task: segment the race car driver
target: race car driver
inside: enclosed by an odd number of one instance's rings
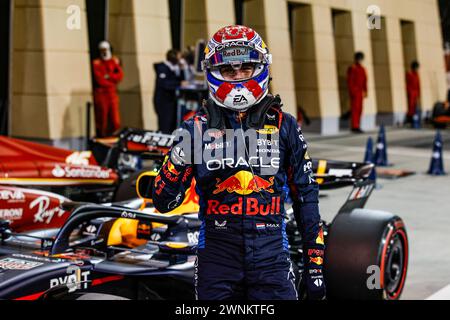
[[[199,113],[192,119],[186,121],[176,133],[177,139],[154,182],[153,199],[156,209],[163,213],[169,212],[181,204],[193,178],[197,179],[196,190],[200,198],[199,218],[202,222],[199,239],[196,265],[195,284],[197,300],[294,300],[298,299],[293,270],[288,251],[289,246],[285,229],[284,200],[286,196],[283,186],[288,182],[294,203],[294,214],[302,236],[305,267],[303,274],[309,299],[325,299],[325,285],[322,273],[324,250],[323,232],[318,206],[318,185],[313,177],[312,164],[304,137],[294,117],[281,111],[282,104],[280,98],[269,94],[269,66],[272,60],[267,47],[259,35],[252,29],[242,26],[229,26],[218,31],[210,41],[205,51],[204,68],[209,86],[210,98]]]

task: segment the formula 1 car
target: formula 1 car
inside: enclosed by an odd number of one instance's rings
[[[0,136],[0,185],[9,186],[26,186],[55,193],[75,201],[83,201],[100,203],[114,201],[121,201],[137,197],[134,192],[129,195],[130,186],[133,174],[137,174],[142,169],[151,169],[153,164],[144,162],[148,160],[162,159],[172,144],[174,136],[138,129],[125,129],[116,137],[105,139],[93,139],[89,141],[89,151],[74,151],[57,148],[37,143]]]
[[[195,253],[200,225],[195,209],[196,195],[187,195],[183,212],[166,215],[155,213],[151,205],[151,188],[155,172],[142,174],[138,180],[138,193],[143,200],[118,204],[113,206],[65,203],[63,210],[72,212],[61,228],[19,233],[13,232],[8,221],[0,220],[0,299],[11,299],[194,299],[193,276]],[[374,182],[367,179],[372,169],[372,165],[345,163],[322,163],[319,178],[341,187],[353,185],[353,189],[348,199],[331,223],[324,222],[324,237],[327,248],[324,266],[329,299],[399,299],[405,283],[408,260],[408,242],[405,227],[402,220],[393,214],[363,209],[374,187]],[[296,265],[297,281],[300,297],[304,297],[302,250],[301,240],[292,211],[287,210],[287,233],[289,237],[291,256]],[[143,202],[148,204],[144,210],[137,210]]]
[[[433,108],[432,115],[432,123],[436,129],[445,129],[450,123],[450,107],[449,102],[436,102]]]

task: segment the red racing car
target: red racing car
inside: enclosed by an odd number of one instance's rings
[[[172,136],[149,131],[133,129],[125,129],[118,137],[109,139],[90,140],[90,151],[75,151],[67,150],[32,142],[0,136],[0,219],[12,221],[11,227],[18,231],[42,229],[60,227],[67,218],[67,213],[59,207],[62,203],[70,201],[100,203],[117,202],[136,198],[135,185],[137,177],[142,170],[148,170],[159,163],[172,143]]]

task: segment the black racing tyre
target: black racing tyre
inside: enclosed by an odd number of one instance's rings
[[[115,193],[113,202],[121,202],[129,200],[138,198],[138,196],[136,190],[136,184],[137,180],[142,173],[147,171],[143,170],[145,171],[141,171],[131,174],[130,177],[122,181],[117,188],[116,192]]]
[[[434,128],[437,129],[442,129],[442,130],[447,128],[447,124],[444,123],[434,122]]]
[[[402,219],[389,213],[369,210],[355,210],[351,213],[346,213],[337,215],[330,227],[326,245],[324,272],[327,289],[327,298],[332,299],[375,300],[398,300],[403,290],[406,278],[409,254],[407,233]]]
[[[433,119],[434,118],[441,116],[448,115],[447,109],[446,109],[444,104],[442,103],[436,103],[433,108],[432,115]]]

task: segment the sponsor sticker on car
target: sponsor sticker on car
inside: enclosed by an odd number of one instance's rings
[[[22,191],[18,190],[4,189],[6,190],[0,190],[0,200],[7,201],[8,203],[15,202],[21,202],[25,201],[25,195]]]
[[[10,209],[0,209],[0,219],[13,221],[16,220],[21,220],[23,215],[23,209],[21,208],[12,208]]]
[[[56,165],[51,172],[54,177],[59,178],[68,178],[91,179],[110,179],[111,175],[111,169],[104,169],[100,167],[94,166],[79,167],[67,166]]]
[[[29,261],[20,259],[12,258],[3,258],[5,259],[0,259],[0,267],[1,269],[12,270],[29,270],[37,267],[42,265],[44,263],[33,261]]]

